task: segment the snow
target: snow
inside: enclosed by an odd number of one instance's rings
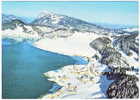
[[[73,65],[65,66],[62,68],[58,70],[50,71],[43,74],[48,77],[50,78],[48,80],[55,82],[62,87],[61,89],[52,94],[47,94],[42,98],[58,98],[74,98],[81,99],[100,98],[106,98],[105,93],[108,86],[112,81],[107,80],[106,77],[101,76],[100,73],[109,70],[106,65],[103,65],[99,63],[95,59],[91,58],[94,54],[98,54],[97,53],[94,49],[89,46],[89,43],[93,41],[95,39],[99,37],[100,37],[100,35],[85,33],[76,33],[71,36],[67,38],[57,38],[53,39],[45,38],[40,40],[33,44],[37,47],[41,49],[62,54],[73,56],[79,56],[86,57],[90,58],[90,62],[88,64],[82,65]],[[72,87],[76,87],[76,91],[69,92],[71,91],[67,88],[69,83],[70,83]],[[78,79],[81,77],[83,77],[82,81]],[[93,78],[91,81],[90,78]],[[94,68],[91,67],[95,66],[94,67]]]
[[[33,32],[34,31],[32,27],[30,26],[25,26],[27,25],[23,26],[29,30],[27,31],[32,31]],[[34,33],[36,33],[35,31]],[[23,31],[23,30],[22,29],[22,31]]]
[[[51,94],[47,94],[42,97],[43,98],[47,99],[56,98],[70,98],[85,99],[106,98],[105,94],[108,87],[112,81],[111,80],[107,80],[106,77],[101,75],[102,72],[106,72],[109,71],[109,70],[107,66],[100,63],[93,58],[91,57],[94,55],[99,53],[92,48],[91,48],[89,44],[95,39],[99,37],[100,37],[100,35],[92,33],[82,33],[78,32],[74,34],[73,35],[66,38],[57,38],[57,35],[55,38],[51,39],[47,38],[43,38],[33,44],[36,47],[45,50],[53,52],[71,56],[76,56],[87,57],[89,61],[89,63],[84,65],[71,65],[65,66],[59,70],[55,70],[44,73],[45,76],[49,77],[48,80],[55,82],[62,87],[61,89]],[[17,28],[13,30],[9,29],[5,30],[1,33],[3,38],[7,37],[16,38],[26,38],[32,39],[30,38],[36,39],[40,38],[38,34],[32,30],[33,29],[29,26],[25,26],[29,31],[33,31],[33,34],[29,34],[24,32],[22,27],[18,26],[17,27]],[[122,54],[123,56],[130,65],[135,67],[138,68],[140,64],[139,62],[138,62],[133,58],[138,58],[138,56],[134,51],[131,57],[126,56],[123,52]],[[49,28],[41,27],[36,27],[42,30],[49,31],[51,30]],[[108,37],[112,40],[111,36],[101,35],[101,37]],[[132,75],[136,73],[134,72],[127,72],[127,73]],[[59,21],[59,17],[58,19],[54,17],[54,20]],[[54,90],[56,89],[50,89],[52,90],[50,91]],[[71,33],[66,33],[69,34]]]
[[[53,25],[54,24],[56,24],[60,22],[63,17],[64,16],[59,16],[55,15],[51,17]]]
[[[38,18],[41,18],[45,16],[50,16],[55,14],[52,12],[50,12],[46,10],[42,11],[39,15]]]
[[[105,94],[108,87],[112,82],[114,80],[107,80],[106,77],[101,75],[100,73],[109,71],[108,67],[105,65],[101,64],[93,58],[91,57],[95,54],[97,54],[97,53],[94,49],[89,46],[89,43],[93,41],[95,39],[101,36],[99,35],[98,35],[90,33],[76,33],[71,36],[67,38],[57,38],[51,39],[45,38],[38,41],[34,44],[37,47],[41,49],[50,51],[58,53],[72,56],[76,55],[90,58],[90,60],[88,64],[82,65],[74,65],[64,66],[63,68],[56,71],[50,71],[43,74],[48,77],[49,77],[49,80],[55,82],[62,87],[61,89],[52,94],[46,94],[46,95],[42,97],[46,99],[54,98],[58,98],[56,99],[63,98],[70,98],[70,99],[74,98],[81,99],[85,99],[106,98],[106,96]],[[133,56],[129,57],[122,53],[123,56],[128,62],[131,66],[135,66],[138,68],[139,64],[140,66],[139,62],[135,61],[133,57],[137,57],[137,54],[133,52]],[[75,86],[75,90],[70,90],[72,91],[71,93],[68,87],[67,89],[68,85],[69,84],[74,88]],[[136,75],[136,73],[134,72],[127,72],[127,74]],[[113,39],[109,37],[111,36],[105,36],[103,37],[108,37],[112,40]],[[93,78],[91,81],[90,78]],[[83,77],[82,79],[80,78]]]
[[[118,51],[122,54],[123,60],[124,58],[126,62],[127,60],[127,64],[128,63],[130,67],[133,67],[137,70],[139,70],[140,62],[135,60],[135,58],[139,58],[139,54],[138,56],[134,51],[131,50],[132,54],[131,56],[128,56],[120,50]],[[134,75],[138,77],[138,72],[134,70],[132,71],[127,71],[126,73],[129,75]]]
[[[138,31],[138,28],[126,28],[128,29],[123,29],[124,31],[131,32]]]
[[[140,63],[133,58],[138,58],[138,56],[135,52],[131,51],[132,52],[132,56],[128,56],[121,51],[119,51],[122,55],[125,60],[126,61],[127,61],[130,66],[135,66],[133,67],[139,68]]]
[[[41,37],[36,33],[34,31],[34,34],[28,34],[24,32],[22,27],[18,26],[13,30],[11,29],[3,30],[2,33],[2,38],[9,38],[20,39],[18,38],[23,39],[38,39]],[[25,27],[31,30],[31,27],[27,26]]]
[[[108,70],[106,65],[102,65],[96,61],[93,62],[85,65],[72,65],[64,66],[63,68],[56,71],[50,71],[43,74],[48,77],[50,78],[48,79],[55,82],[59,85],[63,87],[62,88],[56,92],[51,94],[48,94],[42,97],[42,98],[46,99],[55,98],[59,99],[60,98],[65,98],[70,99],[68,98],[86,99],[104,98],[106,98],[105,94],[106,92],[106,90],[112,81],[108,80],[107,80],[105,76],[101,76],[100,74],[97,74],[97,72],[103,72],[104,70]],[[89,67],[92,67],[94,71],[95,69],[96,71],[94,73],[90,74],[89,69]],[[76,87],[75,89],[70,91],[71,88],[68,88],[68,84],[70,84],[71,87]],[[91,66],[94,62],[95,66],[93,67]],[[79,78],[82,76],[84,78]],[[93,78],[91,81],[90,78]],[[97,65],[99,66],[96,66]]]
[[[43,26],[37,26],[35,27],[39,29],[43,32],[49,32],[53,31],[53,29],[46,26],[45,27]]]
[[[48,17],[51,18],[52,22],[52,24],[56,24],[60,22],[63,17],[63,16],[55,14],[56,13],[45,11],[44,11],[40,13],[38,17],[39,19],[44,17]],[[46,21],[45,19],[43,23],[46,23]]]
[[[43,74],[48,77],[49,77],[49,80],[55,82],[59,85],[63,87],[62,88],[54,93],[50,94],[46,94],[43,98],[48,98],[46,99],[54,98],[58,98],[56,99],[63,98],[73,98],[82,99],[101,98],[106,98],[105,93],[108,86],[112,81],[106,79],[106,77],[101,75],[102,72],[107,71],[109,70],[106,65],[101,64],[93,58],[91,57],[95,54],[97,54],[97,53],[94,49],[89,46],[89,43],[101,36],[91,33],[76,33],[66,38],[56,38],[52,39],[46,38],[40,40],[33,44],[35,46],[41,49],[50,51],[66,55],[75,56],[80,56],[90,58],[89,60],[90,60],[88,64],[82,65],[71,65],[65,66],[62,68],[58,70],[50,71]],[[76,88],[73,90],[69,90],[68,85],[69,83],[71,87],[72,88]]]
[[[91,34],[93,35],[81,33],[76,33],[74,34],[73,35],[68,37],[69,38],[56,38],[52,39],[46,38],[40,40],[35,43],[34,42],[34,46],[36,46],[36,47],[41,49],[50,51],[66,55],[75,56],[75,55],[80,56],[84,56],[91,57],[97,52],[94,49],[89,46],[89,43],[93,41],[91,40],[93,40],[100,36],[101,35]]]

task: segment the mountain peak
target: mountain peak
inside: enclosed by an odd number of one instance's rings
[[[95,32],[95,30],[99,30],[99,34],[100,33],[101,33],[100,31],[105,31],[104,28],[97,26],[96,25],[82,20],[72,17],[65,15],[63,15],[51,12],[45,11],[44,11],[40,13],[37,19],[36,19],[31,23],[34,25],[46,26],[54,28],[61,28],[59,27],[64,28],[78,30],[80,30],[82,32]]]
[[[55,13],[47,11],[46,9],[45,11],[43,11],[39,14],[38,18],[46,17],[50,17],[55,15]]]
[[[38,17],[37,19],[41,20],[41,23],[47,23],[54,24],[58,24],[61,20],[63,17],[63,15],[60,15],[52,12],[48,12],[47,10],[42,12],[41,12]],[[39,21],[39,23],[40,23],[40,22]]]

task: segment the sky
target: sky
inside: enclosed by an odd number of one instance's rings
[[[85,1],[81,2],[63,1],[60,2],[56,1],[38,1],[34,2],[30,1],[24,1],[20,2],[16,1],[3,1],[2,4],[2,13],[5,14],[10,14],[18,16],[30,17],[35,18],[43,11],[47,11],[65,15],[77,18],[79,18],[86,21],[94,23],[105,23],[116,24],[133,25],[137,25],[138,23],[138,2],[134,1],[135,2],[130,1],[124,2],[105,2]]]

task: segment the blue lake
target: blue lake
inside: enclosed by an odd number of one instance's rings
[[[28,43],[26,42],[22,42],[18,43],[13,40],[7,39],[2,41],[2,97],[5,98],[37,98],[44,94],[49,93],[49,89],[51,89],[54,83],[47,80],[47,78],[43,76],[43,73],[51,70],[55,70],[60,68],[66,65],[74,64],[76,63],[77,64],[81,62],[82,64],[86,63],[88,63],[80,58],[73,59],[73,57],[71,57],[54,53],[46,51],[44,51],[34,47]]]

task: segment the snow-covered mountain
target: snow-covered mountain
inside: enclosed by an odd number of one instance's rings
[[[138,32],[138,27],[133,27],[135,28],[126,28],[122,29],[123,31],[128,32]]]
[[[120,34],[129,34],[136,33],[138,32],[138,28],[133,27],[129,28],[118,28],[116,29],[106,28],[106,25],[94,24],[88,22],[75,18],[64,15],[59,14],[51,12],[45,11],[41,13],[40,13],[37,18],[32,19],[34,18],[23,17],[13,16],[15,15],[2,14],[2,28],[3,30],[8,29],[13,29],[17,27],[15,26],[19,26],[23,28],[23,30],[30,32],[32,32],[28,30],[32,29],[33,30],[32,33],[36,32],[40,35],[44,37],[48,36],[48,35],[53,38],[56,33],[58,37],[66,37],[71,35],[75,33],[76,32],[88,33],[103,34],[107,35],[110,34],[115,34],[113,35]],[[30,27],[29,29],[22,26],[30,26],[31,28]]]
[[[67,37],[72,35],[76,33],[75,32],[89,33],[98,34],[108,34],[110,33],[108,29],[103,28],[97,25],[89,23],[85,21],[71,17],[54,13],[45,11],[45,12],[40,13],[38,17],[32,22],[31,23],[27,23],[24,19],[24,18],[19,17],[12,15],[3,15],[2,19],[3,21],[2,29],[5,30],[9,29],[11,30],[15,30],[16,33],[19,26],[22,30],[24,32],[28,34],[32,34],[36,33],[40,36],[44,38],[45,37],[53,38],[57,36],[58,37]]]
[[[91,32],[95,32],[95,29],[97,32],[97,30],[101,32],[102,31],[108,31],[103,28],[99,26],[98,26],[95,24],[90,23],[76,18],[71,17],[64,15],[53,13],[45,11],[41,13],[40,13],[37,19],[36,19],[31,23],[34,25],[39,25],[51,27],[56,28],[62,28],[71,29],[79,31]]]
[[[131,28],[132,29],[125,28],[115,29],[103,28],[102,26],[95,24],[90,23],[76,18],[71,17],[64,15],[54,13],[45,11],[41,13],[40,13],[37,18],[32,21],[32,22],[29,23],[25,20],[29,18],[22,17],[18,17],[13,15],[9,15],[3,14],[2,17],[2,28],[3,30],[12,29],[16,30],[17,27],[21,27],[24,33],[25,31],[28,35],[28,33],[33,33],[31,34],[37,33],[39,36],[44,37],[48,37],[52,38],[57,36],[58,37],[66,37],[70,36],[76,32],[88,33],[104,35],[113,34],[120,34],[129,33],[138,32],[138,30]]]
[[[124,28],[122,29],[131,28],[135,28],[139,26],[135,25],[128,25],[122,24],[118,24],[104,23],[94,22],[94,24],[101,26],[105,28],[114,29],[120,29]]]
[[[19,19],[21,20],[21,18],[13,15],[2,14],[2,23],[5,24],[3,23],[8,23],[12,21],[12,20]]]
[[[3,23],[8,23],[14,20],[19,20],[23,21],[23,22],[28,24],[32,22],[34,19],[35,18],[27,17],[21,16],[23,17],[21,17],[13,15],[9,14],[11,15],[7,14],[2,14],[2,23],[5,24]]]
[[[73,33],[78,32],[87,33],[104,34],[106,35],[111,34],[130,34],[139,32],[137,27],[130,27],[124,28],[124,26],[121,27],[116,29],[116,28],[114,29],[106,27],[108,25],[104,24],[95,24],[91,23],[75,18],[64,15],[59,14],[51,12],[45,11],[41,13],[40,13],[37,18],[31,18],[25,17],[13,16],[15,15],[2,14],[2,27],[4,30],[10,28],[10,29],[17,28],[15,27],[19,25],[15,25],[16,22],[23,24],[23,26],[27,25],[33,28],[33,30],[37,31],[39,34],[43,35],[47,33],[57,33],[63,37],[64,36],[62,35],[67,36],[67,33]],[[28,30],[27,28],[26,30]]]

